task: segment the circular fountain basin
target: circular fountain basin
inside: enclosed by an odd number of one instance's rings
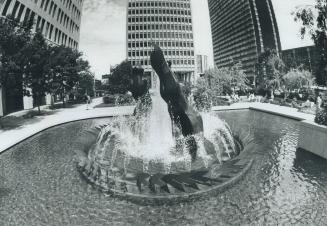
[[[165,174],[155,174],[153,175],[145,173],[134,174],[132,173],[125,174],[117,168],[114,169],[109,172],[104,172],[100,170],[92,168],[85,169],[85,166],[80,166],[79,170],[86,180],[96,188],[113,196],[126,199],[130,201],[142,204],[151,204],[155,205],[162,204],[172,204],[178,202],[190,201],[211,195],[215,195],[224,191],[234,185],[244,177],[251,167],[253,163],[253,159],[246,157],[247,150],[251,150],[252,145],[248,145],[242,154],[236,158],[222,164],[216,163],[212,164],[209,168],[201,168],[187,173]],[[164,183],[156,183],[152,189],[149,181],[153,178]]]
[[[253,145],[246,147],[239,157],[244,163],[254,158],[254,162],[242,180],[230,185],[224,192],[217,195],[202,195],[195,201],[179,203],[172,205],[139,205],[135,202],[126,201],[128,197],[122,199],[110,198],[107,194],[94,189],[80,174],[76,167],[75,151],[81,145],[76,146],[85,130],[99,124],[109,123],[111,119],[99,119],[76,122],[58,126],[42,132],[13,147],[0,155],[0,225],[76,225],[80,226],[97,225],[208,225],[240,225],[244,224],[265,225],[275,225],[279,224],[292,225],[319,225],[327,221],[326,211],[327,199],[327,161],[311,154],[297,149],[299,131],[298,122],[290,119],[251,110],[220,112],[220,117],[224,119],[237,131],[251,131],[251,137],[254,141]]]
[[[182,153],[171,162],[169,162],[169,167],[164,159],[147,160],[144,156],[140,157],[135,155],[135,151],[129,152],[129,150],[123,151],[115,147],[122,143],[118,138],[120,135],[115,132],[102,125],[98,129],[98,133],[93,133],[93,136],[88,135],[88,142],[83,142],[81,148],[76,151],[77,155],[77,167],[83,178],[97,189],[105,193],[139,203],[150,204],[162,204],[192,200],[221,192],[233,185],[243,178],[252,165],[253,160],[248,157],[248,152],[253,148],[250,142],[243,149],[238,156],[223,160],[216,157],[215,149],[212,144],[207,139],[201,146],[203,152],[212,152],[210,156],[202,153],[195,161],[191,161],[189,154]],[[131,148],[134,146],[130,145],[127,147]],[[128,142],[127,138],[124,142]]]

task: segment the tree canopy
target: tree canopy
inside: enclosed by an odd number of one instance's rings
[[[32,21],[23,24],[11,17],[0,18],[0,85],[8,89],[8,87],[19,87],[23,86],[23,95],[32,96],[37,106],[41,105],[43,97],[48,93],[61,96],[63,100],[65,96],[71,93],[75,90],[78,90],[79,82],[81,82],[85,87],[87,82],[93,86],[93,75],[89,72],[90,67],[88,62],[82,58],[82,53],[76,50],[63,46],[58,46],[49,44],[40,32],[31,33]]]
[[[279,55],[276,50],[268,49],[258,56],[258,60],[256,66],[256,75],[257,73],[256,82],[258,87],[265,90],[272,90],[272,91],[276,90],[280,88],[282,84],[282,78],[285,72],[285,65],[283,61],[279,56]]]
[[[302,23],[301,34],[303,38],[307,34],[309,34],[314,42],[316,47],[319,54],[319,62],[317,62],[316,80],[317,84],[322,85],[327,85],[327,22],[326,24],[327,18],[327,0],[316,0],[315,6],[307,6],[296,9],[298,10],[294,13],[295,17],[295,21],[298,21]]]
[[[130,81],[132,77],[133,69],[130,63],[126,60],[121,63],[113,68],[112,72],[109,77],[109,79],[108,92],[112,94],[126,94],[128,91],[130,87]]]

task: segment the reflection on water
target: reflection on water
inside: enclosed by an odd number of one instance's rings
[[[327,161],[301,150],[296,150],[298,133],[297,122],[289,119],[252,111],[235,111],[219,113],[220,117],[224,119],[231,125],[232,129],[241,133],[250,133],[255,143],[255,148],[248,154],[253,155],[255,162],[252,168],[243,181],[216,197],[207,197],[199,201],[170,206],[142,206],[113,198],[96,191],[80,178],[74,162],[74,150],[84,130],[111,120],[106,119],[78,122],[51,129],[13,148],[0,156],[0,225],[144,225],[148,224],[153,225],[260,225],[295,224],[324,225],[327,221]]]

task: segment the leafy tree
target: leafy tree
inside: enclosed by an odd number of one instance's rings
[[[231,88],[232,86],[234,90],[239,89],[246,89],[250,87],[248,85],[249,81],[243,69],[242,70],[242,65],[239,61],[239,63],[234,63],[229,69],[230,82]]]
[[[259,88],[263,89],[267,91],[269,90],[273,92],[281,88],[282,84],[282,80],[284,73],[285,69],[285,65],[281,58],[279,56],[276,50],[267,49],[267,50],[260,55],[258,59],[258,61],[256,65],[256,71],[257,75],[256,82],[259,87]]]
[[[305,87],[309,87],[313,85],[314,81],[314,79],[312,73],[308,71],[299,69],[293,69],[283,76],[283,80],[286,87],[291,90],[298,89]]]
[[[208,109],[211,104],[216,104],[218,100],[219,96],[225,95],[229,95],[236,90],[240,90],[248,88],[248,80],[244,71],[241,63],[235,63],[230,67],[209,69],[205,74],[204,78],[198,79],[195,85],[194,94],[193,93],[195,103],[197,108],[201,110],[204,109]]]
[[[64,105],[65,107],[65,97],[70,94],[73,90],[77,88],[78,83],[82,76],[83,80],[83,73],[88,73],[89,69],[89,63],[81,58],[82,53],[67,47],[61,46],[55,46],[50,48],[50,54],[49,69],[48,67],[50,77],[49,81],[50,85],[50,91],[52,94],[56,94],[61,96]]]
[[[49,90],[49,76],[47,68],[49,61],[50,51],[49,53],[49,48],[43,36],[40,32],[37,32],[32,39],[27,45],[24,49],[22,53],[24,54],[24,68],[23,72],[24,72],[23,78],[24,90],[24,95],[32,96],[34,101],[38,108],[40,114],[40,106],[42,105],[42,101],[46,94]]]
[[[234,91],[248,88],[248,80],[244,71],[242,68],[242,64],[240,63],[236,63],[231,66],[232,67],[219,68],[209,69],[209,70],[205,72],[205,79],[207,80],[208,86],[213,93],[213,96],[227,95],[232,93]]]
[[[3,92],[12,95],[17,95],[20,91],[22,96],[22,91],[20,87],[22,82],[22,71],[23,69],[21,65],[22,57],[22,50],[27,44],[31,37],[31,23],[21,24],[11,16],[6,17],[8,18],[0,18],[0,86],[2,86]]]
[[[89,71],[86,71],[82,72],[78,75],[80,76],[78,84],[78,95],[81,97],[85,96],[85,94],[87,94],[91,96],[94,96],[94,75]]]
[[[327,18],[327,4],[326,0],[316,0],[315,6],[307,6],[299,8],[295,13],[295,21],[300,21],[302,24],[301,32],[302,38],[308,33],[311,37],[314,42],[320,57],[317,67],[317,71],[315,72],[316,76],[316,80],[317,84],[322,85],[327,85],[327,22],[326,24]]]
[[[212,92],[210,88],[209,90],[209,85],[206,79],[204,78],[199,78],[196,82],[195,86],[194,84],[193,95],[194,103],[196,108],[201,111],[204,110],[208,110],[211,108],[212,98]]]
[[[114,68],[112,71],[111,75],[109,77],[109,83],[108,88],[109,93],[114,94],[126,94],[128,91],[130,87],[130,81],[132,77],[133,69],[130,63],[126,60],[125,60]]]

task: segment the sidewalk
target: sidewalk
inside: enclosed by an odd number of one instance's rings
[[[250,109],[264,112],[290,118],[301,121],[306,120],[314,122],[315,115],[308,114],[304,113],[298,111],[298,109],[289,107],[276,105],[267,103],[251,102],[245,102],[243,103],[236,103],[229,106],[221,106],[213,107],[211,110],[216,111],[241,110]]]
[[[53,111],[51,115],[37,116],[30,120],[26,123],[19,127],[11,130],[3,131],[5,130],[0,130],[0,153],[20,142],[46,129],[51,127],[69,122],[93,118],[108,117],[122,115],[131,115],[134,110],[134,106],[121,107],[103,108],[93,108],[93,107],[102,103],[102,98],[93,99],[90,105],[90,110],[85,110],[87,109],[86,104],[76,106],[75,108],[60,109]]]
[[[42,131],[51,127],[69,122],[86,119],[106,117],[125,115],[129,115],[133,114],[134,106],[103,108],[93,108],[93,107],[102,103],[102,98],[96,98],[90,105],[90,110],[86,110],[86,104],[80,105],[73,108],[61,109],[53,111],[51,115],[37,116],[30,120],[27,120],[27,123],[17,128],[5,131],[0,129],[0,153],[10,148],[20,142]],[[263,103],[237,103],[230,106],[221,106],[212,108],[213,111],[221,111],[236,110],[251,109],[291,118],[297,120],[307,120],[313,122],[315,117],[316,116],[299,112],[294,108],[286,107]]]

